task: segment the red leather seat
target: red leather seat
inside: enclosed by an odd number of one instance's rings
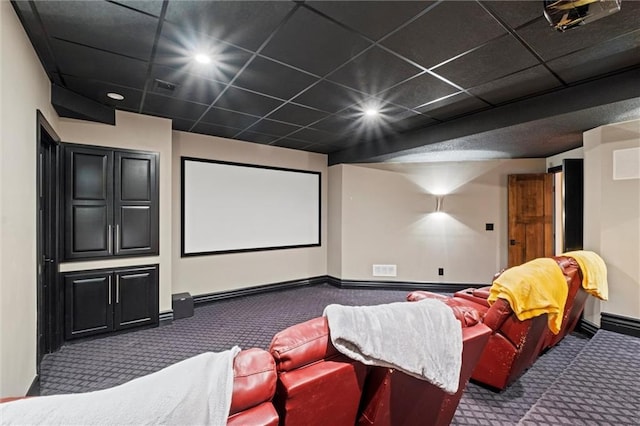
[[[261,349],[254,348],[242,351],[235,357],[233,366],[234,380],[230,413],[227,424],[233,426],[260,425],[277,426],[279,421],[278,415],[272,403],[275,392],[277,377],[274,359],[268,352]]]
[[[368,371],[368,367],[339,353],[331,343],[326,318],[320,317],[290,327],[276,334],[271,342],[270,351],[275,360],[278,373],[278,381],[274,403],[281,419],[281,425],[296,426],[330,425],[335,426],[351,426],[355,424],[364,382]]]
[[[446,303],[450,305],[456,316],[462,323],[463,346],[462,361],[458,391],[451,395],[429,382],[412,377],[394,369],[374,367],[368,376],[362,402],[362,412],[357,425],[377,426],[426,425],[448,425],[451,421],[474,368],[491,334],[491,329],[479,322],[479,316],[476,311],[449,299]]]

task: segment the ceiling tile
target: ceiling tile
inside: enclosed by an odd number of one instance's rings
[[[47,46],[48,38],[43,28],[40,24],[40,20],[34,15],[29,2],[24,1],[12,2],[12,4],[21,18],[27,33],[45,70],[51,79],[55,75],[59,77],[57,73],[57,65],[53,56]],[[60,80],[54,80],[55,83],[62,85]]]
[[[273,144],[273,146],[277,146],[285,148],[295,149],[300,150],[304,149],[310,145],[312,145],[305,141],[301,141],[293,139],[281,139],[279,140]]]
[[[346,107],[361,99],[364,95],[346,88],[337,85],[328,81],[323,80],[295,98],[294,102],[306,105],[314,108],[333,113],[345,108]]]
[[[488,107],[488,105],[478,99],[464,93],[463,92],[440,101],[416,109],[429,116],[439,120],[446,120],[461,115],[480,110]]]
[[[173,120],[172,118],[172,129],[174,130],[188,132],[195,123],[195,121],[191,120],[187,120],[174,118]]]
[[[194,32],[190,29],[186,29],[189,34],[185,34],[185,29],[170,23],[164,23],[154,59],[155,63],[172,67],[182,71],[225,83],[231,80],[250,58],[252,54],[206,35]],[[209,55],[212,60],[210,64],[203,64],[195,61],[195,55],[203,53]]]
[[[158,19],[113,3],[101,1],[76,2],[66,1],[49,1],[35,3],[49,36],[58,38],[128,56],[149,61],[158,24]],[[83,22],[80,27],[76,22]]]
[[[211,124],[215,124],[234,128],[243,129],[256,122],[259,118],[249,115],[243,114],[214,107],[211,107],[201,121]]]
[[[304,128],[288,136],[291,137],[290,138],[307,141],[310,143],[325,143],[334,140],[335,136],[321,131],[310,128]]]
[[[308,125],[308,124],[319,120],[326,117],[328,114],[324,112],[292,104],[286,104],[268,117],[271,119],[282,121],[304,126]]]
[[[270,135],[256,132],[249,131],[245,131],[238,136],[238,139],[250,142],[258,143],[263,144],[268,144],[280,138],[279,136]]]
[[[167,97],[154,94],[148,93],[145,98],[142,112],[147,114],[156,115],[169,118],[175,117],[190,120],[198,120],[207,108],[207,106],[205,105],[189,102]]]
[[[383,41],[382,44],[425,67],[431,67],[484,43],[505,33],[504,29],[487,13],[476,2],[458,1],[451,2],[441,2],[427,13],[404,28]]]
[[[491,81],[508,74],[539,64],[539,62],[523,45],[510,35],[507,35],[488,43],[480,48],[432,70],[434,72],[452,82],[464,88],[473,87]]]
[[[154,81],[149,90],[156,93],[181,99],[210,105],[221,92],[225,86],[222,83],[205,79],[189,73],[179,71],[169,67],[158,65],[154,65],[152,75]],[[175,84],[176,88],[172,91],[163,88],[161,83],[155,80]]]
[[[321,76],[327,73],[367,47],[371,44],[358,35],[305,8],[299,8],[283,27],[279,29],[261,53],[272,58]]]
[[[126,86],[143,90],[145,83],[148,66],[146,62],[98,50],[83,46],[54,39],[51,44],[61,72],[66,74],[108,82],[113,82],[122,86]]]
[[[426,116],[420,114],[416,114],[394,122],[389,125],[394,131],[401,132],[409,130],[412,130],[428,126],[429,125],[437,123],[437,121],[430,118]]]
[[[233,110],[255,115],[263,115],[268,113],[278,106],[282,104],[282,102],[277,100],[234,87],[229,87],[218,100],[215,105],[222,108]]]
[[[544,66],[540,65],[510,75],[473,88],[469,89],[470,93],[480,97],[493,104],[500,104],[511,100],[541,92],[561,86],[560,81],[553,76]]]
[[[297,130],[301,128],[300,127],[280,122],[267,119],[263,119],[250,127],[247,131],[262,133],[277,136],[284,136]]]
[[[384,93],[379,96],[391,102],[413,108],[431,101],[459,91],[458,89],[433,76],[428,73],[425,73],[419,76],[401,84]]]
[[[143,92],[133,89],[99,81],[75,77],[67,75],[63,75],[66,88],[89,99],[94,100],[102,104],[111,106],[115,108],[133,110],[138,111]],[[114,100],[105,96],[110,92],[115,92],[124,96],[124,100],[120,101]]]
[[[545,60],[551,60],[587,47],[593,46],[599,43],[638,29],[640,20],[640,2],[634,1],[621,2],[621,11],[604,18],[564,32],[559,32],[550,27],[546,20],[538,21],[524,27],[516,32]]]
[[[319,122],[312,125],[311,127],[315,129],[321,130],[329,133],[338,135],[350,132],[355,130],[358,126],[358,120],[349,119],[334,115],[327,118]]]
[[[337,21],[357,31],[374,40],[379,39],[410,19],[421,11],[435,3],[430,1],[385,1],[359,1],[355,2],[333,1],[307,1],[305,4],[331,17]]]
[[[496,1],[483,1],[484,4],[495,13],[507,24],[513,29],[517,28],[536,19],[540,19],[544,20],[542,1],[531,1],[513,0],[509,1],[501,0]]]
[[[284,99],[289,99],[317,80],[317,79],[309,75],[279,64],[273,61],[260,57],[256,57],[250,64],[238,77],[233,84],[237,86],[245,88],[272,96]]]
[[[162,2],[155,0],[118,0],[113,2],[132,8],[136,9],[143,12],[159,17],[161,13],[162,7]]]
[[[208,135],[229,138],[231,138],[241,130],[233,128],[214,124],[200,122],[193,128],[192,132]]]
[[[408,78],[421,72],[420,69],[376,46],[330,75],[328,79],[345,85],[360,91],[370,94],[374,94],[384,90]]]
[[[292,2],[276,1],[218,1],[214,2],[206,1],[170,1],[168,6],[166,20],[186,28],[218,38],[248,49],[255,50],[262,44],[277,27],[291,9],[296,5]]]
[[[620,69],[640,64],[640,30],[639,30],[607,42],[603,43],[557,59],[552,61],[548,62],[548,66],[562,78],[566,82],[571,83],[597,76]]]

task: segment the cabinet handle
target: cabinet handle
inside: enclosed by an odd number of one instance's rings
[[[108,304],[111,305],[112,303],[112,287],[111,276],[109,276],[108,279]]]
[[[115,250],[118,251],[120,250],[120,239],[119,234],[120,236],[119,229],[119,224],[116,224],[116,239]]]
[[[116,277],[116,304],[120,303],[119,302],[120,282],[120,277],[118,274]]]
[[[107,235],[108,247],[108,253],[111,254],[112,252],[112,229],[111,225],[108,225]]]

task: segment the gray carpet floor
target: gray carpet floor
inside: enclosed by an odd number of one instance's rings
[[[41,395],[82,392],[107,388],[158,370],[171,364],[206,351],[221,351],[238,344],[242,348],[258,347],[266,349],[275,333],[294,324],[319,316],[328,304],[367,305],[403,301],[408,291],[340,289],[324,284],[226,300],[197,307],[193,317],[174,321],[171,325],[64,345],[59,352],[45,356],[41,368]],[[497,393],[470,382],[462,398],[452,424],[459,425],[622,424],[637,424],[640,395],[638,384],[640,339],[600,330],[591,341],[580,333],[573,333],[545,354],[519,379],[505,391]],[[613,413],[602,412],[601,408],[585,411],[585,405],[595,401],[608,410],[615,400],[623,404]],[[617,390],[618,383],[625,384]]]

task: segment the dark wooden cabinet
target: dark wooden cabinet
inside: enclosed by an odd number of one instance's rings
[[[159,317],[158,300],[158,265],[63,273],[63,277],[65,293],[65,338],[69,339],[116,331],[128,328],[149,325],[157,325]]]
[[[64,163],[62,169],[64,173],[63,218],[64,234],[63,251],[65,260],[76,260],[118,256],[153,255],[159,253],[158,170],[159,157],[157,153],[139,151],[115,150],[99,147],[64,144]]]

